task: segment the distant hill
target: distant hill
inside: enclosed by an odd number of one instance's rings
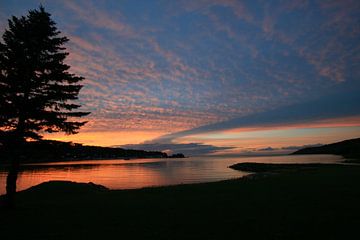
[[[24,162],[45,162],[68,161],[76,160],[97,159],[120,159],[143,158],[166,158],[169,156],[165,153],[157,151],[131,150],[119,148],[92,146],[86,146],[77,143],[56,141],[44,140],[43,141],[29,142],[25,145],[22,151],[24,158]],[[9,162],[11,158],[10,154],[0,145],[0,164]]]
[[[325,145],[317,147],[310,147],[302,149],[299,150],[291,154],[330,154],[341,155],[347,158],[360,158],[360,138],[355,138],[357,139],[352,139],[339,142]]]

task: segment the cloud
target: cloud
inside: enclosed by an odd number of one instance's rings
[[[359,11],[359,1],[287,1],[281,0],[277,2],[222,0],[176,1],[143,1],[105,2],[104,1],[46,1],[45,7],[51,12],[61,31],[70,38],[68,49],[70,53],[67,63],[72,66],[71,71],[85,77],[84,86],[80,94],[80,100],[84,110],[93,112],[88,118],[89,124],[83,131],[87,132],[139,130],[172,133],[169,139],[188,134],[245,126],[256,126],[316,121],[316,115],[330,118],[351,115],[349,108],[358,107],[356,102],[346,101],[346,93],[359,90],[358,80],[360,76]],[[336,115],[318,108],[312,112],[299,105],[316,98],[326,98],[332,91],[337,100],[328,100]],[[37,6],[37,2],[30,0],[23,4],[13,4],[10,0],[0,12],[0,24],[4,16],[26,12],[29,5]],[[293,109],[298,109],[298,114],[290,114]],[[316,105],[309,104],[311,110]]]
[[[249,22],[253,21],[253,17],[249,10],[247,8],[246,4],[240,1],[234,0],[210,0],[190,1],[184,0],[182,1],[178,1],[178,3],[183,10],[191,12],[197,11],[200,12],[205,12],[212,8],[221,7],[227,8],[238,18]],[[178,11],[178,8],[175,10]]]
[[[5,14],[6,13],[0,12],[0,36],[2,36],[5,30],[8,26],[7,17]]]
[[[137,129],[135,128],[148,129],[156,128],[171,131],[182,130],[200,125],[207,119],[216,118],[216,114],[201,112],[190,109],[183,109],[177,99],[169,100],[160,99],[158,93],[162,93],[163,89],[156,89],[155,92],[147,86],[154,85],[153,81],[160,84],[156,87],[162,87],[161,84],[167,76],[151,66],[150,68],[146,65],[135,64],[131,66],[131,62],[126,61],[112,49],[100,47],[94,39],[81,37],[74,35],[69,35],[70,41],[69,45],[70,55],[68,61],[72,68],[71,70],[85,77],[84,87],[80,95],[80,99],[84,104],[84,108],[93,112],[89,119],[94,124],[88,124],[94,127],[94,131],[100,128],[108,128],[111,126],[114,130],[120,128]],[[163,53],[159,46],[154,48],[164,55],[167,55],[167,59],[170,63],[173,58],[177,58],[171,53]],[[180,92],[172,92],[169,88],[166,93],[170,95],[183,94]],[[110,118],[114,124],[107,126],[106,124]],[[171,126],[168,124],[170,120],[172,122]],[[157,44],[152,41],[153,46]],[[187,68],[181,71],[186,72]],[[126,91],[121,90],[126,87]],[[147,106],[150,102],[152,106]]]
[[[75,12],[76,17],[95,27],[103,29],[107,29],[115,32],[120,35],[131,37],[134,33],[132,28],[121,20],[122,16],[118,13],[120,12],[110,14],[106,12],[97,6],[96,6],[90,1],[81,1],[81,5],[73,1],[65,1],[64,3],[67,8]]]
[[[154,140],[155,141],[170,142],[182,137],[197,134],[228,130],[237,128],[273,126],[285,126],[289,124],[309,123],[321,120],[342,117],[360,116],[360,96],[356,87],[353,91],[352,91],[338,92],[303,103],[299,103],[274,109],[275,110],[266,111],[250,115],[200,127],[184,131],[166,135]]]
[[[336,78],[339,83],[345,79],[343,64],[322,64],[331,50],[336,48],[336,44],[328,44],[326,52],[319,57],[307,54],[315,51],[294,45],[294,40],[302,31],[286,33],[279,23],[284,18],[282,11],[303,11],[311,6],[297,1],[279,8],[272,5],[264,5],[264,17],[263,21],[251,13],[247,4],[234,1],[204,1],[190,4],[188,1],[181,4],[184,11],[177,9],[185,17],[189,12],[207,17],[201,23],[204,27],[199,29],[193,28],[185,28],[190,32],[186,35],[175,34],[184,30],[176,19],[168,18],[166,24],[154,26],[150,21],[142,21],[144,27],[134,27],[134,21],[120,7],[114,16],[110,17],[113,12],[97,6],[92,3],[86,3],[84,7],[70,1],[66,6],[76,13],[76,17],[87,24],[107,30],[119,40],[115,42],[105,38],[94,31],[88,36],[74,36],[73,58],[72,65],[89,79],[82,95],[85,103],[94,107],[99,106],[95,116],[112,116],[126,114],[130,117],[142,118],[141,125],[147,118],[150,125],[155,122],[152,118],[160,116],[165,120],[182,123],[182,128],[173,128],[172,132],[250,114],[297,101],[301,98],[308,98],[318,93],[317,89],[325,89],[327,85],[321,78]],[[201,51],[204,36],[220,48],[209,46],[212,51]],[[314,75],[303,67],[305,63],[314,65],[318,75]],[[215,35],[211,23],[215,28],[215,32],[224,32],[230,39],[224,39],[222,35]],[[229,10],[234,14],[229,16],[222,14],[223,9]],[[248,34],[243,34],[241,28],[252,29]],[[322,41],[328,41],[329,37],[325,34]],[[284,59],[279,59],[281,54],[288,54]],[[130,118],[118,117],[119,122]],[[160,13],[159,20],[168,15]],[[188,41],[187,38],[194,39],[202,41]],[[290,49],[278,51],[285,46]],[[298,60],[291,63],[297,54]],[[265,35],[259,35],[258,31],[263,31]],[[345,50],[340,50],[337,54],[343,54]],[[172,124],[168,124],[167,129],[171,129]],[[92,16],[98,16],[94,22]],[[95,95],[97,100],[89,97]],[[161,35],[153,34],[161,31]],[[316,33],[310,32],[309,37]],[[260,46],[265,50],[259,51]],[[184,122],[184,115],[188,116]],[[102,107],[105,102],[107,106]]]

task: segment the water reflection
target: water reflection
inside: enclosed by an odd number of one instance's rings
[[[41,183],[45,181],[56,180],[64,180],[80,182],[92,182],[103,185],[111,189],[121,189],[138,188],[152,186],[169,185],[185,183],[189,183],[208,182],[241,177],[249,173],[232,170],[227,167],[230,165],[241,162],[259,162],[282,163],[331,163],[340,161],[341,157],[330,155],[304,155],[302,156],[281,156],[259,157],[202,157],[179,159],[150,159],[128,160],[100,160],[69,162],[34,164],[23,165],[19,174],[18,179],[17,189],[22,190]],[[5,194],[6,171],[0,169],[0,194]]]

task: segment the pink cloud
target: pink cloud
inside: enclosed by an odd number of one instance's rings
[[[206,0],[194,1],[182,0],[184,1],[180,1],[179,0],[181,8],[187,11],[195,11],[206,12],[213,6],[220,6],[228,8],[233,12],[236,17],[244,20],[248,22],[252,22],[253,21],[253,17],[246,7],[244,3],[240,1],[234,0]]]
[[[69,9],[75,12],[77,17],[83,21],[96,27],[107,29],[114,31],[118,34],[125,36],[131,37],[135,34],[132,28],[128,25],[121,21],[120,20],[122,17],[118,12],[117,15],[110,15],[106,12],[103,11],[97,7],[96,7],[89,1],[82,1],[81,6],[73,1],[65,1],[65,6]]]

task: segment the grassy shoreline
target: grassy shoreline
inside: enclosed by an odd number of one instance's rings
[[[3,239],[89,239],[110,238],[141,239],[236,239],[244,238],[259,239],[343,239],[357,233],[356,229],[359,224],[360,206],[357,202],[360,198],[360,166],[337,165],[310,169],[305,171],[283,172],[258,178],[247,178],[208,183],[148,188],[133,190],[108,190],[92,186],[72,183],[49,183],[19,193],[17,199],[18,208],[14,211],[1,210],[0,227]]]

